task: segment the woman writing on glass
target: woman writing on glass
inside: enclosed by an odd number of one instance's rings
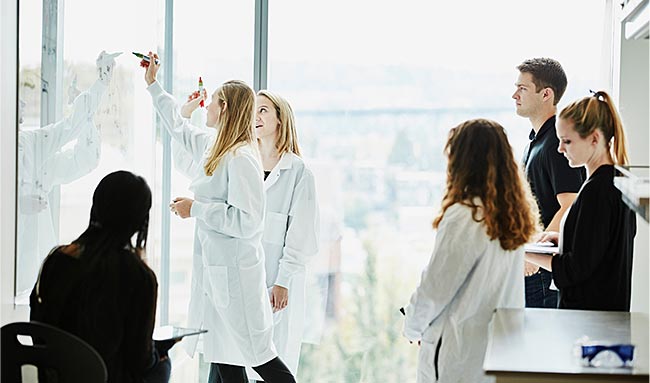
[[[211,362],[209,382],[241,382],[247,380],[244,366],[251,366],[268,382],[295,382],[294,377],[277,355],[273,342],[273,327],[271,307],[266,292],[263,248],[261,244],[265,205],[265,199],[261,175],[262,171],[254,133],[255,95],[252,89],[242,81],[227,81],[214,92],[207,108],[207,126],[214,129],[207,130],[192,126],[187,119],[207,96],[206,91],[189,101],[179,109],[172,96],[164,91],[155,78],[159,69],[158,56],[149,51],[149,57],[155,58],[146,66],[145,79],[156,111],[165,129],[191,156],[200,171],[195,173],[190,188],[194,193],[194,199],[182,197],[174,199],[169,208],[181,218],[196,217],[191,295],[188,327],[209,329],[204,337],[203,350],[205,359]],[[195,352],[196,341],[189,344],[190,354]]]

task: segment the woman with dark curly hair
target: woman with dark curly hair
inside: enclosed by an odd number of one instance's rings
[[[480,382],[487,379],[481,370],[487,343],[488,326],[493,312],[498,307],[524,308],[523,269],[524,253],[523,246],[537,231],[537,208],[524,177],[513,157],[512,149],[502,126],[491,120],[475,119],[464,122],[451,130],[445,149],[448,157],[447,184],[441,211],[432,224],[437,231],[433,254],[405,311],[404,334],[409,340],[420,344],[417,382]]]

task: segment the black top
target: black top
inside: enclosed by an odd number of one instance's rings
[[[272,172],[270,171],[265,171],[267,170],[263,171],[264,175],[264,180],[266,180],[270,174]]]
[[[555,124],[556,118],[553,116],[545,122],[537,133],[532,130],[529,135],[530,142],[527,146],[524,155],[523,162],[532,192],[538,203],[543,226],[547,227],[560,207],[556,197],[559,194],[568,192],[577,193],[586,178],[584,168],[571,168],[566,158],[558,152],[559,140],[556,135]]]
[[[560,291],[559,308],[616,311],[629,311],[630,303],[633,248],[636,231],[636,216],[622,200],[621,193],[613,184],[615,169],[613,165],[602,165],[594,172],[583,186],[568,213],[562,229],[563,252],[552,259],[553,280]]]
[[[152,345],[152,338],[155,316],[157,289],[157,281],[154,273],[140,258],[131,251],[123,250],[110,255],[115,257],[115,261],[102,267],[102,276],[93,275],[89,277],[87,263],[78,258],[65,254],[58,248],[50,253],[43,263],[39,279],[30,296],[30,319],[53,325],[80,337],[92,346],[102,357],[107,367],[108,381],[121,383],[142,382],[144,373],[157,362],[157,355]],[[101,288],[93,291],[91,298],[88,294],[89,278],[93,278]]]

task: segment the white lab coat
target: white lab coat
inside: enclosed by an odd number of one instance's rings
[[[58,242],[54,229],[52,213],[50,207],[49,194],[55,186],[71,182],[91,172],[99,164],[101,145],[101,139],[92,119],[108,86],[98,80],[87,90],[75,98],[72,111],[69,117],[41,128],[32,130],[20,130],[18,137],[18,174],[17,275],[17,295],[28,293],[32,288],[37,278],[41,262]],[[66,144],[76,139],[77,141],[71,148],[61,150]]]
[[[257,148],[251,145],[245,145],[226,155],[211,177],[197,171],[189,189],[195,193],[190,215],[196,218],[191,294],[188,321],[188,327],[209,329],[202,340],[205,361],[235,365],[261,365],[276,357],[277,353],[272,341],[273,329],[272,312],[265,285],[264,255],[261,243],[264,219],[265,199],[261,175],[262,171]],[[165,92],[157,81],[147,88],[152,97],[154,107],[167,131],[192,157],[193,164],[188,164],[196,170],[202,167],[215,139],[215,132],[191,126],[188,119],[182,118],[172,96]],[[190,337],[184,341],[188,352],[192,357],[196,349],[197,337]]]
[[[265,253],[266,275],[266,284],[269,294],[274,284],[288,289],[288,304],[286,308],[274,313],[274,342],[280,358],[296,377],[305,322],[306,269],[310,261],[318,252],[319,212],[313,174],[300,157],[292,153],[284,153],[265,181],[264,185],[267,201],[264,235],[262,241]],[[247,366],[247,376],[253,380],[263,380],[255,371]]]
[[[421,280],[406,309],[404,334],[412,342],[421,341],[418,364],[417,383],[436,382],[434,360],[438,341],[442,338],[438,361],[439,382],[488,382],[493,380],[483,374],[482,367],[487,343],[488,329],[494,310],[499,307],[524,308],[523,247],[513,251],[502,250],[498,239],[489,240],[484,224],[473,221],[471,208],[457,203],[448,208],[439,226],[431,259],[421,276]]]

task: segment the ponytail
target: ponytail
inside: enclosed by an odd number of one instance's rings
[[[580,100],[573,102],[562,110],[559,117],[573,121],[575,125],[575,129],[581,138],[585,138],[596,129],[600,129],[604,136],[614,163],[620,165],[628,165],[628,157],[626,147],[626,141],[623,127],[620,116],[616,109],[612,99],[606,91],[591,91],[592,96],[585,97]]]
[[[622,123],[620,116],[615,107],[612,98],[604,91],[595,92],[595,97],[602,96],[607,107],[612,120],[612,141],[610,151],[615,164],[622,165],[627,165],[629,161],[626,148],[626,139]]]

